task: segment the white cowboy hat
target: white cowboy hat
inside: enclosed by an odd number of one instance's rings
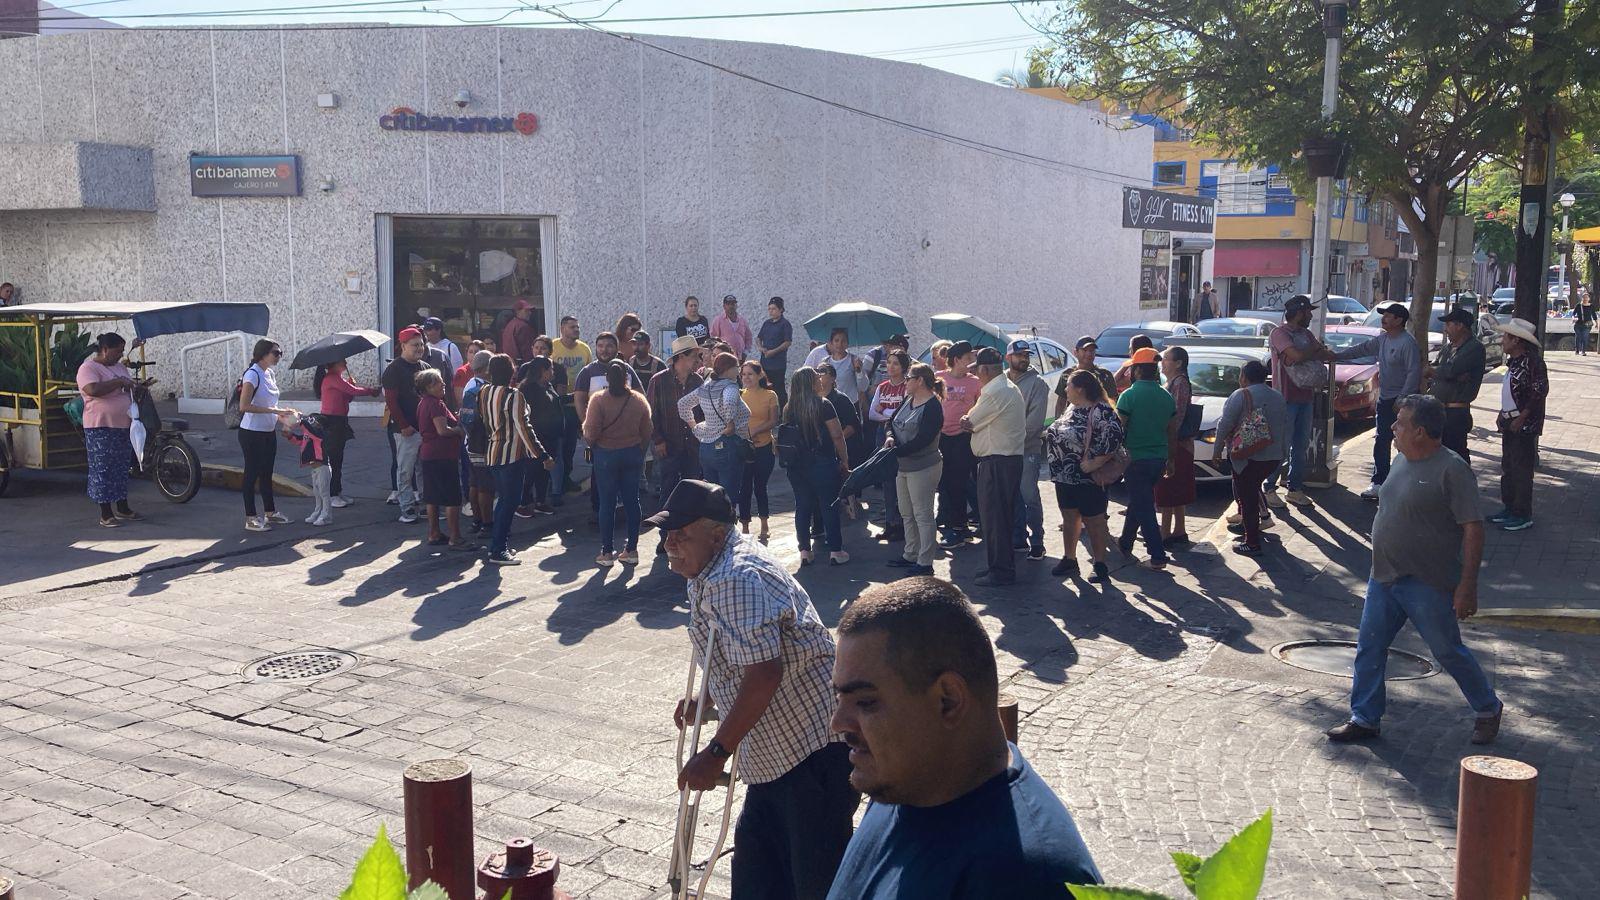
[[[1536,347],[1538,346],[1538,339],[1536,329],[1532,323],[1520,318],[1511,318],[1507,323],[1495,325],[1495,330],[1499,332],[1513,335]]]
[[[684,353],[694,350],[699,350],[700,346],[696,338],[691,335],[676,337],[670,346],[669,358],[675,358]]]

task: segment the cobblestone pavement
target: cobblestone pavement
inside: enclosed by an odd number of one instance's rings
[[[596,572],[589,529],[572,518],[519,523],[525,566],[498,571],[400,542],[400,525],[352,524],[196,565],[0,601],[0,867],[19,877],[19,898],[335,897],[381,822],[401,841],[400,772],[410,760],[457,755],[473,762],[480,855],[508,837],[526,833],[563,857],[562,887],[581,898],[642,898],[660,895],[674,809],[671,713],[687,662],[681,579],[650,563],[655,539],[644,539],[646,567]],[[973,595],[997,644],[1006,690],[1022,703],[1022,749],[1069,803],[1104,871],[1114,880],[1181,894],[1166,850],[1207,852],[1270,805],[1278,823],[1265,896],[1282,898],[1450,896],[1457,764],[1469,752],[1470,714],[1447,676],[1394,684],[1383,739],[1365,747],[1330,747],[1319,731],[1342,717],[1347,681],[1285,667],[1268,653],[1281,640],[1354,634],[1371,508],[1335,489],[1272,529],[1282,545],[1257,561],[1217,554],[1204,542],[1167,577],[1124,566],[1106,592],[1048,578],[1049,562],[1023,563],[1023,584]],[[1493,751],[1540,767],[1535,897],[1585,898],[1600,881],[1600,784],[1592,749],[1600,739],[1600,637],[1476,624],[1465,630],[1509,707],[1503,734]],[[346,649],[362,659],[350,672],[299,685],[248,682],[241,666],[270,653],[313,647]],[[844,600],[889,571],[854,524],[850,567],[804,569],[802,577],[827,622],[836,622]],[[1553,438],[1539,502],[1566,483],[1563,448]],[[972,547],[938,565],[968,583],[982,552]],[[1509,562],[1530,584],[1558,580]],[[793,546],[784,521],[773,545]],[[1347,464],[1347,486],[1364,473]]]

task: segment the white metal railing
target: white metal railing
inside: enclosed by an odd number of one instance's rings
[[[247,338],[244,332],[235,332],[186,345],[180,348],[181,398],[190,399],[188,356],[191,351],[221,344],[230,344],[236,341],[239,349],[239,366],[227,366],[231,358],[230,348],[225,349],[224,363],[227,371],[243,371],[243,360],[248,357]],[[232,388],[230,384],[224,389],[223,398],[225,404],[227,391]]]

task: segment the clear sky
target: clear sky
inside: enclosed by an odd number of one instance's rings
[[[1022,19],[1040,20],[1054,4],[1028,0],[1000,5],[695,22],[623,23],[606,27],[627,31],[780,43],[868,55],[928,65],[978,79],[993,80],[998,73],[1024,67],[1027,49],[1040,38]],[[373,22],[459,24],[457,17],[417,10],[447,10],[467,21],[509,25],[551,22],[552,15],[522,8],[515,0],[384,0],[362,7],[349,5],[354,0],[330,0],[318,7],[315,0],[57,0],[58,6],[128,25]],[[544,0],[575,17],[602,17],[607,20],[662,16],[683,16],[953,3],[961,0],[615,0]],[[267,8],[275,12],[238,14]],[[153,17],[180,12],[182,17]],[[218,16],[200,15],[220,12],[234,14]]]

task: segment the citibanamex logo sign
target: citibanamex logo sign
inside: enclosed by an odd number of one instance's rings
[[[525,111],[514,116],[471,117],[453,116],[433,116],[417,113],[409,107],[397,107],[390,113],[379,117],[378,121],[380,128],[391,131],[432,132],[465,134],[476,133],[516,133],[525,136],[531,135],[538,129],[538,118],[533,114]]]

